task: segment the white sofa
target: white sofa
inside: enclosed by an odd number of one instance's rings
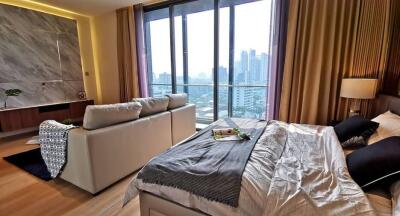
[[[195,105],[187,104],[181,107],[165,111],[131,121],[93,130],[88,130],[81,128],[74,129],[69,132],[68,140],[67,163],[61,175],[61,178],[93,194],[97,193],[126,176],[137,170],[147,163],[150,159],[174,145],[189,137],[195,133]]]

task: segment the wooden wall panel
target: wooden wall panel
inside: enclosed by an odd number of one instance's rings
[[[81,118],[84,116],[86,106],[94,104],[93,100],[87,100],[85,101],[81,101],[69,103],[65,103],[42,106],[16,109],[12,110],[0,110],[0,133],[5,132],[17,131],[22,129],[38,127],[40,123],[46,120],[55,120],[61,122],[66,119],[71,118],[74,120]]]
[[[388,54],[388,60],[385,75],[383,87],[383,93],[387,94],[400,96],[400,1],[396,0],[392,2],[392,17],[393,26],[390,44]]]

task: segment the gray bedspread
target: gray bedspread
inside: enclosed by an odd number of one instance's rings
[[[212,200],[227,204],[237,208],[240,193],[242,176],[243,172],[254,146],[264,130],[267,123],[265,121],[245,119],[234,122],[230,119],[224,119],[218,121],[201,131],[196,136],[182,144],[168,150],[150,161],[139,173],[137,178],[146,183],[151,183],[179,188],[206,198]],[[211,130],[215,128],[220,128],[226,124],[233,128],[238,127],[241,131],[250,135],[251,140],[233,141],[217,141],[213,139]]]

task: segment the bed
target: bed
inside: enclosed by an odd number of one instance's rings
[[[145,182],[140,179],[133,179],[124,197],[124,204],[139,194],[140,201],[141,215],[145,216],[150,215],[322,215],[391,215],[391,198],[377,190],[370,193],[364,193],[358,185],[353,181],[348,172],[345,159],[345,155],[332,127],[309,125],[291,124],[275,121],[269,121],[261,124],[265,124],[265,130],[256,142],[245,167],[241,179],[240,195],[238,199],[238,205],[234,207],[179,188],[165,185]],[[378,114],[389,109],[400,111],[400,99],[381,94],[374,108]],[[229,119],[228,121],[222,120],[218,122],[219,126],[228,126],[230,121],[242,126],[241,119]]]

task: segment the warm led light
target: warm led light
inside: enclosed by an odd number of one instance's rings
[[[25,8],[42,12],[54,15],[60,16],[71,19],[75,19],[79,17],[90,17],[85,15],[81,14],[68,10],[57,7],[43,3],[35,2],[37,1],[27,0],[0,0],[0,3],[16,6]]]
[[[95,73],[96,84],[97,98],[99,104],[102,104],[103,101],[101,87],[101,83],[99,71],[99,64],[98,57],[97,52],[98,54],[97,39],[95,29],[95,24],[93,18],[90,18],[90,27],[92,43],[93,54]]]

